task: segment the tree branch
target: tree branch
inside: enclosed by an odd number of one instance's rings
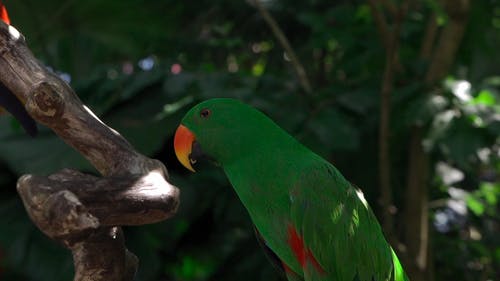
[[[70,247],[72,251],[75,269],[75,275],[74,280],[129,280],[133,280],[138,264],[138,258],[125,248],[124,241],[124,237],[120,227],[112,227],[110,228],[102,228],[97,231],[80,243],[76,243]]]
[[[426,27],[420,50],[420,58],[425,60],[429,60],[431,56],[437,34],[438,28],[437,22],[436,20],[437,16],[434,12],[429,18]]]
[[[407,246],[408,256],[412,259],[409,267],[411,276],[415,280],[432,280],[432,273],[430,269],[432,263],[428,261],[432,256],[429,250],[429,245],[431,238],[429,234],[428,185],[430,164],[427,153],[423,149],[422,145],[425,134],[421,124],[415,124],[410,131],[410,141],[408,151],[407,191],[405,203],[405,215],[406,221],[416,222],[405,225],[405,241]],[[426,87],[432,87],[442,79],[450,70],[465,30],[467,16],[469,9],[470,0],[444,0],[443,3],[450,20],[440,33],[437,46],[434,47],[434,42],[438,32],[435,13],[430,16],[422,42],[420,55],[422,59],[430,59],[430,64],[425,77],[425,83]]]
[[[413,273],[414,276],[423,275],[416,280],[426,280],[425,273],[428,263],[428,220],[428,191],[427,184],[429,167],[428,156],[422,147],[423,131],[421,127],[412,127],[410,133],[410,142],[409,146],[407,186],[405,216],[412,219],[412,226],[405,226],[405,239],[408,253],[412,257],[415,264],[414,268],[422,272]]]
[[[399,37],[399,31],[393,30],[392,31],[381,9],[378,4],[377,0],[367,0],[370,7],[373,18],[383,45],[386,51],[393,48],[393,39],[396,33]],[[409,4],[407,1],[398,8],[390,1],[383,1],[383,4],[390,9],[390,13],[393,15],[395,23],[392,27],[396,27],[402,19],[401,17],[404,13],[405,16],[408,9]],[[394,59],[394,67],[396,72],[402,72],[404,69],[399,60],[398,54]]]
[[[281,29],[278,24],[272,16],[267,10],[260,2],[260,0],[249,0],[256,7],[259,12],[271,29],[278,41],[285,51],[289,57],[292,64],[297,74],[300,83],[302,87],[307,94],[312,94],[312,88],[306,73],[305,69],[295,53],[283,31]]]
[[[393,217],[395,210],[395,206],[393,205],[391,179],[390,148],[390,129],[391,97],[393,90],[394,78],[394,74],[398,67],[399,39],[399,35],[402,23],[408,11],[408,1],[404,2],[397,10],[395,14],[395,22],[392,28],[393,32],[389,33],[387,24],[380,9],[377,6],[374,0],[369,1],[371,7],[372,13],[377,23],[377,26],[386,48],[386,59],[380,95],[381,101],[379,129],[379,159],[380,181],[380,191],[382,211],[382,226],[389,240],[394,244],[397,240],[394,233]]]
[[[391,45],[391,34],[389,30],[389,27],[385,18],[382,12],[377,4],[377,0],[368,0],[368,3],[371,9],[371,12],[373,16],[377,29],[382,40],[381,40],[385,49],[389,49]]]
[[[397,6],[391,1],[393,0],[381,0],[382,3],[389,12],[394,18],[398,16],[399,12],[399,10]]]
[[[0,81],[13,92],[19,100],[23,101],[28,112],[35,120],[49,127],[67,143],[81,153],[105,177],[97,177],[66,169],[47,177],[28,175],[22,176],[18,181],[17,190],[30,217],[40,230],[53,239],[60,242],[72,251],[75,265],[75,280],[132,280],[138,264],[136,257],[125,248],[123,234],[119,225],[138,225],[157,222],[170,217],[176,212],[179,201],[179,190],[169,183],[167,171],[163,164],[140,154],[117,132],[107,126],[85,107],[70,87],[36,60],[26,45],[24,38],[15,28],[0,22]]]
[[[432,84],[437,82],[447,74],[454,60],[465,30],[469,8],[469,0],[447,0],[442,3],[449,17],[449,21],[442,31],[435,50],[432,56],[431,63],[424,81],[428,84]]]

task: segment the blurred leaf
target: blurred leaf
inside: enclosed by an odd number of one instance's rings
[[[157,119],[157,117],[162,111],[165,100],[157,99],[147,99],[142,99],[138,102],[124,106],[105,117],[104,120],[119,132],[134,145],[137,150],[143,154],[150,155],[159,150],[162,145],[165,138],[171,134],[179,124],[181,117],[181,112],[176,112],[168,116],[168,118]]]
[[[369,88],[359,88],[361,89],[347,91],[340,94],[337,99],[340,104],[346,108],[351,110],[359,114],[366,114],[369,109],[373,108],[378,105],[379,100],[377,95],[375,94],[373,89]]]
[[[176,75],[169,75],[164,82],[163,89],[164,92],[167,93],[174,98],[180,98],[188,94],[189,87],[193,85],[196,81],[196,75],[191,73],[183,72]]]
[[[0,232],[0,248],[6,260],[1,262],[6,266],[17,268],[17,273],[28,280],[48,280],[61,281],[70,279],[73,275],[73,266],[70,252],[48,238],[35,227],[24,211],[22,203],[19,199],[13,200],[0,200],[0,229],[5,230]]]
[[[42,129],[36,139],[26,136],[24,132],[10,135],[0,133],[0,154],[2,158],[9,166],[13,170],[19,174],[29,173],[38,174],[46,174],[53,173],[64,168],[69,168],[87,171],[94,171],[90,164],[78,153],[59,138],[46,130]],[[0,132],[8,130],[1,129],[6,127],[5,119],[0,118]]]
[[[124,86],[124,90],[121,94],[121,98],[124,100],[127,100],[131,98],[135,95],[143,92],[145,88],[149,87],[158,82],[162,82],[165,72],[160,70],[159,68],[155,68],[150,71],[140,71],[135,75],[131,76],[130,82]]]
[[[320,146],[314,145],[313,147],[319,147],[323,155],[327,157],[329,153],[324,154],[324,151],[339,150],[355,150],[359,145],[359,133],[357,129],[349,124],[350,123],[346,117],[334,108],[327,108],[319,113],[308,122],[307,128],[311,131],[321,144]]]
[[[480,186],[479,190],[482,194],[486,200],[487,203],[493,206],[495,206],[496,205],[498,201],[498,197],[500,197],[500,183],[496,183],[496,184],[491,183],[483,182]]]
[[[466,200],[468,208],[469,207],[470,211],[471,209],[477,216],[481,216],[484,212],[485,208],[483,203],[479,200],[473,196],[468,196]]]
[[[491,92],[487,90],[481,90],[483,91],[479,92],[478,96],[472,99],[471,103],[475,105],[481,104],[482,105],[488,106],[492,106],[496,104],[496,100],[492,92]]]
[[[442,117],[449,117],[450,113],[446,113],[448,115],[445,115],[445,108],[450,104],[443,96],[437,95],[421,95],[419,94],[416,100],[412,101],[407,107],[401,108],[403,114],[405,118],[405,123],[407,126],[411,124],[425,124],[434,118],[435,122],[439,120],[437,126],[445,126],[449,123],[443,119],[440,119]]]

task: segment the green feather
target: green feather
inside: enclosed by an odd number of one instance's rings
[[[384,237],[380,226],[360,191],[353,187],[334,166],[302,145],[261,112],[236,100],[228,99],[212,99],[196,105],[187,113],[182,122],[195,136],[203,151],[220,164],[267,245],[296,274],[288,280],[303,278],[307,281],[333,280],[338,281],[408,281],[397,257]],[[289,227],[293,227],[303,240],[304,250],[301,254],[305,261],[304,266],[290,245]],[[210,114],[199,114],[208,109]]]

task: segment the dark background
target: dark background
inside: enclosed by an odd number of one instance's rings
[[[393,223],[384,226],[389,237],[398,242],[395,248],[411,260],[417,258],[412,249],[419,248],[425,259],[421,268],[427,280],[452,280],[483,281],[500,279],[499,153],[500,111],[500,0],[472,0],[463,20],[467,22],[462,40],[445,74],[429,82],[426,78],[435,57],[422,55],[422,45],[430,18],[437,18],[437,37],[452,20],[442,0],[412,1],[409,10],[399,24],[398,48],[399,68],[395,71],[389,103],[380,101],[386,63],[386,51],[369,5],[365,1],[289,0],[261,1],[281,27],[307,73],[313,92],[304,91],[280,44],[258,11],[246,1],[225,0],[191,1],[88,0],[84,1],[14,0],[3,1],[9,10],[12,24],[24,34],[36,57],[68,81],[85,103],[108,124],[119,131],[142,153],[163,161],[171,174],[171,181],[182,189],[181,206],[174,219],[153,225],[125,228],[127,246],[140,258],[139,280],[281,280],[257,245],[248,216],[221,171],[211,165],[193,175],[177,163],[172,148],[173,133],[184,113],[195,103],[213,97],[232,97],[240,99],[262,110],[303,143],[336,165],[348,179],[361,188],[378,217],[382,220],[381,193],[390,192]],[[72,280],[72,261],[69,251],[43,236],[30,221],[15,190],[16,179],[23,173],[48,174],[66,167],[97,173],[88,163],[43,126],[37,138],[29,139],[11,116],[0,117],[0,280]],[[379,132],[381,107],[390,108],[387,165],[379,166]],[[381,10],[391,26],[397,22],[386,8]],[[412,185],[420,181],[417,196],[408,193]],[[381,185],[380,174],[389,171],[389,182]],[[423,144],[423,150],[412,155],[415,144]],[[391,1],[397,7],[403,1]]]

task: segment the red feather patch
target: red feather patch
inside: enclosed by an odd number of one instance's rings
[[[298,234],[295,228],[291,225],[288,225],[288,242],[297,260],[303,269],[304,270],[306,269],[307,261],[309,261],[312,265],[319,273],[323,274],[326,273],[314,256],[310,249],[306,248],[304,244],[303,238]]]
[[[10,20],[6,9],[2,2],[0,2],[0,19],[1,19],[6,23],[10,25]]]

